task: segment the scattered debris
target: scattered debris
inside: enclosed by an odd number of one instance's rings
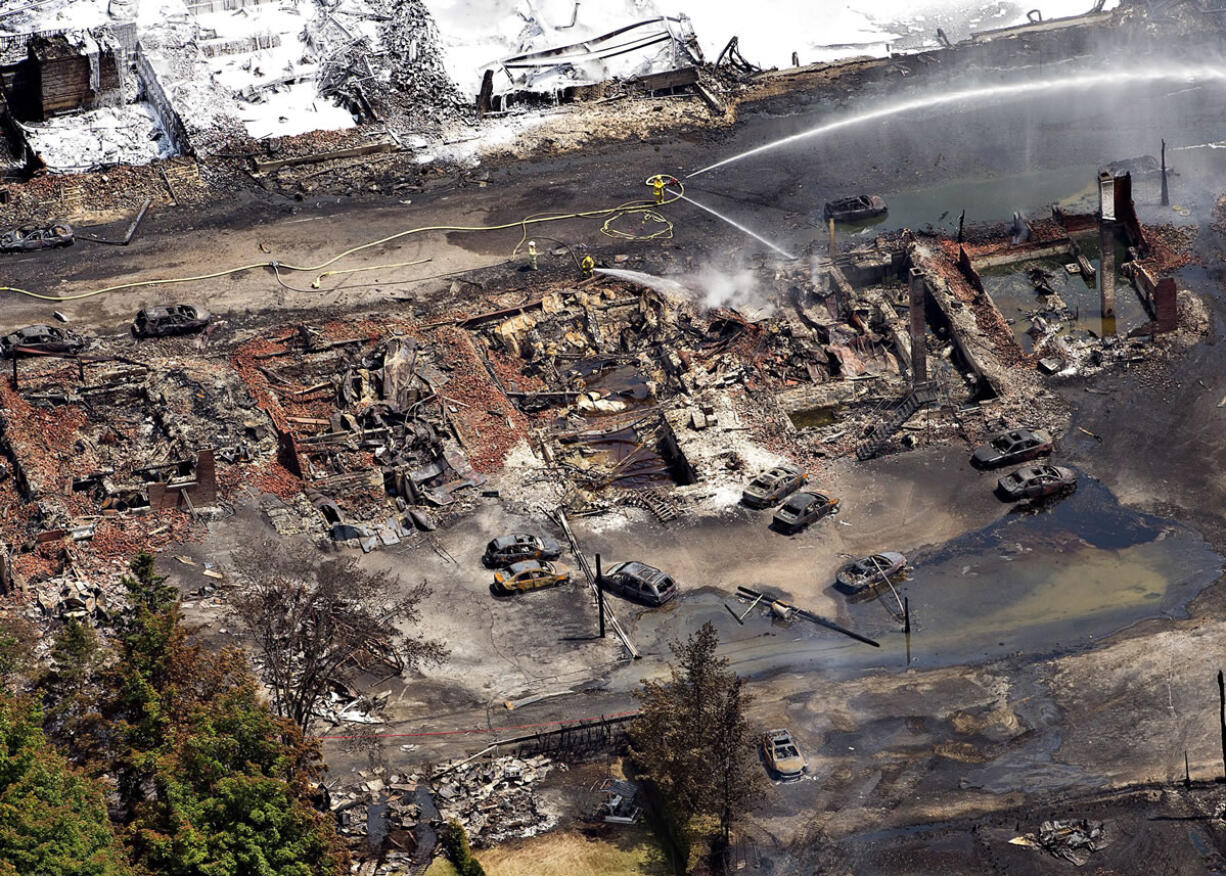
[[[540,755],[524,759],[506,755],[487,761],[459,763],[449,771],[444,763],[445,775],[433,783],[435,801],[442,821],[459,820],[475,845],[490,844],[514,837],[529,837],[548,829],[556,822],[556,816],[544,810],[532,786],[547,775],[554,765],[550,758]]]
[[[1083,820],[1059,820],[1043,822],[1037,833],[1031,833],[1012,839],[1011,843],[1044,850],[1054,856],[1068,861],[1079,867],[1087,863],[1092,854],[1105,848],[1109,843],[1103,822],[1091,822]]]

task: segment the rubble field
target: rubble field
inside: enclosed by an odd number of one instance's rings
[[[22,357],[1,386],[8,607],[49,627],[71,616],[106,624],[128,556],[146,546],[181,559],[171,570],[189,594],[188,617],[223,623],[230,576],[225,546],[255,525],[332,550],[361,551],[391,569],[425,548],[447,561],[415,565],[423,576],[451,578],[475,545],[452,554],[453,534],[506,520],[538,521],[600,544],[625,520],[672,527],[729,519],[749,478],[782,460],[802,465],[812,483],[843,480],[876,457],[974,446],[996,431],[1023,425],[1063,434],[1073,413],[1060,389],[1069,380],[1110,375],[1134,362],[1182,350],[1205,333],[1208,320],[1197,297],[1180,291],[1173,325],[1152,321],[1128,338],[1096,335],[1040,296],[1032,319],[1044,332],[1027,353],[984,288],[974,265],[1005,255],[1022,264],[1035,250],[1071,239],[1051,224],[1034,223],[1030,243],[1019,246],[1001,229],[974,229],[970,243],[909,232],[885,235],[837,256],[753,268],[742,280],[758,289],[751,306],[714,305],[699,282],[611,266],[582,281],[543,274],[514,292],[490,282],[464,305],[405,312],[371,311],[281,323],[220,318],[198,336],[148,341],[99,335],[76,358]],[[476,840],[492,843],[549,829],[563,814],[536,802],[527,789],[554,766],[548,758],[462,762],[446,781],[425,783],[422,762],[416,768],[364,777],[359,786],[337,785],[333,802],[344,831],[411,855],[432,817],[459,818]],[[532,700],[540,689],[589,690],[620,663],[615,643],[575,649],[550,671],[550,646],[534,638],[531,615],[497,610],[504,644],[541,663],[502,674],[480,664],[481,643],[457,651],[492,698]],[[413,720],[396,681],[381,694],[341,690],[319,715],[337,727]],[[1187,234],[1144,229],[1161,247],[1134,257],[1133,272],[1156,276],[1183,263]],[[621,656],[668,633],[640,609],[625,615]],[[591,623],[591,600],[580,596],[579,608],[559,609],[564,629]],[[421,789],[428,785],[439,816],[422,816]],[[848,623],[851,616],[835,604],[811,602]]]
[[[251,571],[235,567],[257,536],[345,554],[397,587],[429,586],[418,626],[451,650],[438,667],[372,660],[356,684],[334,684],[312,727],[329,761],[326,804],[366,876],[424,872],[444,822],[459,820],[479,852],[552,832],[618,844],[620,827],[644,823],[652,798],[623,762],[638,684],[667,674],[671,643],[712,622],[732,668],[748,681],[753,727],[788,727],[808,764],[801,781],[775,783],[739,820],[730,860],[744,872],[963,872],[1117,868],[1151,855],[1179,870],[1220,868],[1223,826],[1212,673],[1203,661],[1224,636],[1220,593],[1226,441],[1218,437],[1226,375],[1216,352],[1226,203],[1200,191],[1215,175],[1215,120],[1198,117],[1180,149],[1173,208],[1144,157],[1087,173],[1067,199],[962,227],[958,185],[1017,171],[1009,111],[983,106],[966,134],[923,112],[797,150],[696,180],[693,204],[639,202],[646,172],[678,173],[803,130],[866,92],[889,95],[904,78],[938,76],[955,56],[1006,65],[1037,44],[1081,52],[1080,26],[1034,22],[1022,33],[931,52],[760,75],[744,64],[706,65],[695,81],[656,90],[639,81],[584,82],[521,130],[511,114],[468,127],[421,1],[261,4],[237,15],[202,0],[178,14],[149,56],[183,85],[204,68],[229,101],[196,135],[201,153],[78,175],[42,174],[6,187],[0,217],[63,216],[126,224],[147,199],[156,211],[132,246],[72,249],[13,255],[11,284],[82,298],[5,300],[10,322],[60,321],[84,338],[81,352],[5,358],[0,391],[0,611],[36,622],[42,648],[69,618],[109,627],[133,553],[154,550],[198,636],[209,645],[245,644],[232,603]],[[516,533],[555,542],[564,580],[536,592],[504,593],[484,556],[492,541]],[[1071,129],[1050,94],[1037,94],[1027,110],[1064,140],[1031,163],[1079,171],[1085,139],[1147,117],[1125,101]],[[213,321],[197,334],[139,341],[126,331],[132,312],[181,291],[208,304]],[[826,225],[823,199],[863,191],[931,207],[928,225],[889,218]],[[776,466],[795,490],[820,492],[832,513],[791,532],[777,516],[788,489],[756,508],[744,491]],[[359,122],[340,131],[289,132],[309,78],[320,78]],[[629,560],[660,568],[678,585],[670,601],[598,590],[598,571]],[[970,464],[1000,436],[1033,431],[1036,452],[1014,463]],[[1042,471],[1010,498],[1009,472],[1050,462],[1067,481],[1047,490]],[[947,137],[930,154],[894,131],[909,127]],[[424,43],[364,13],[394,11]],[[207,274],[169,293],[151,278]],[[1140,28],[1133,6],[1099,20]],[[194,56],[201,26],[216,54]],[[529,228],[528,220],[554,210],[565,218]],[[255,137],[259,125],[284,126],[284,136]],[[917,152],[900,161],[884,139]],[[504,122],[504,149],[486,135]]]

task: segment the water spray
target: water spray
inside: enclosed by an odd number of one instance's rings
[[[1159,70],[1137,71],[1119,71],[1067,77],[1059,79],[1042,79],[1009,85],[996,85],[934,95],[884,107],[818,126],[774,141],[727,158],[687,175],[687,180],[728,164],[807,139],[845,128],[914,111],[987,98],[1004,99],[1047,90],[1103,86],[1116,86],[1122,83],[1170,80],[1226,80],[1226,69],[1206,67],[1177,67]]]
[[[682,193],[676,192],[670,189],[669,194],[676,194],[678,198],[698,207],[769,247],[790,261],[798,258],[783,249],[752,230],[710,207],[695,200],[691,197]]]

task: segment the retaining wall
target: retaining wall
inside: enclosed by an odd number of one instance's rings
[[[175,154],[194,155],[188,132],[179,115],[162,88],[155,72],[140,46],[137,45],[133,58],[142,94],[154,109],[162,126],[175,150]]]

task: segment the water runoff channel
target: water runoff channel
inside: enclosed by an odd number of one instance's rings
[[[869,668],[937,667],[989,660],[1021,651],[1037,657],[1078,650],[1145,618],[1184,616],[1190,599],[1219,576],[1223,560],[1198,533],[1182,524],[1121,506],[1107,488],[1082,471],[1074,494],[1003,518],[913,557],[908,577],[896,585],[900,596],[909,600],[914,618],[910,648],[901,634],[891,594],[847,604],[842,619],[859,632],[879,638],[883,647],[874,650],[808,624],[793,622],[770,641],[761,641],[730,627],[723,594],[702,589],[685,597],[685,630],[710,620],[731,637],[728,653],[739,672],[752,675],[811,667],[854,674]],[[989,105],[993,113],[1008,112],[1009,102],[1022,102],[1029,123],[1044,128],[1043,109],[1107,93],[1132,110],[1122,132],[1101,116],[1082,130],[1053,134],[1050,144],[1030,142],[1017,147],[1068,163],[998,175],[988,173],[885,191],[891,212],[879,223],[851,230],[936,226],[938,213],[964,204],[968,221],[1004,221],[1016,209],[1035,215],[1053,203],[1089,197],[1098,166],[1116,158],[1142,137],[1200,150],[1179,187],[1195,202],[1196,178],[1212,179],[1226,170],[1226,121],[1206,108],[1206,90],[1226,98],[1226,69],[1192,67],[1087,74],[946,92],[909,99],[821,123],[720,160],[686,176],[687,187],[703,180],[716,198],[720,172],[731,165],[756,163],[765,177],[812,163],[824,137],[842,136],[844,152],[859,130],[871,143],[876,125],[938,111],[976,117]],[[768,209],[730,194],[719,209],[685,199],[788,260],[805,245],[805,240],[768,240],[760,230],[780,226]],[[674,607],[640,619],[649,635],[683,632]],[[912,148],[940,148],[939,127],[925,140],[921,123]],[[797,592],[780,580],[779,591]]]

